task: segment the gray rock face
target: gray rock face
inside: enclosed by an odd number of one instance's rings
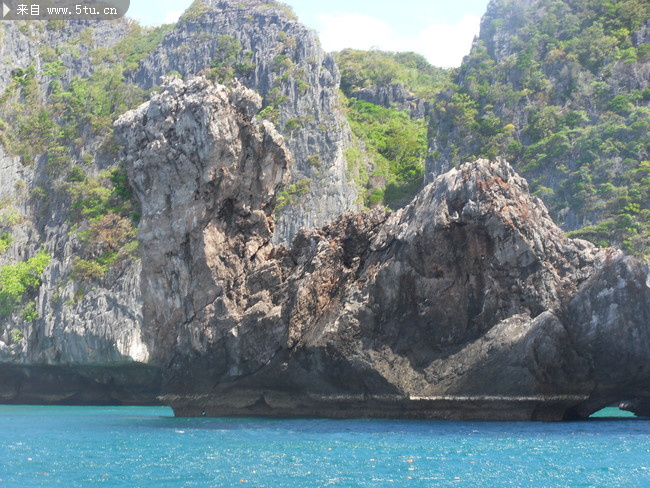
[[[292,204],[285,206],[278,219],[275,238],[276,242],[287,242],[302,227],[318,227],[356,206],[357,194],[355,184],[347,179],[347,162],[344,154],[350,143],[350,129],[339,107],[340,74],[333,58],[322,50],[316,34],[295,20],[283,5],[255,0],[204,0],[201,13],[182,20],[155,51],[143,61],[133,80],[146,88],[159,83],[162,76],[174,71],[188,77],[206,71],[219,56],[224,44],[235,38],[242,48],[237,54],[238,65],[247,64],[250,69],[235,72],[241,83],[263,95],[265,104],[278,107],[275,121],[294,157],[291,182],[305,182],[310,190]]]
[[[254,72],[242,79],[279,106],[277,124],[285,130],[294,157],[294,181],[307,182],[308,194],[286,206],[282,217],[268,225],[276,231],[276,241],[292,235],[302,226],[320,225],[355,205],[356,193],[353,185],[347,183],[344,153],[350,136],[346,121],[337,108],[339,75],[333,59],[321,50],[316,35],[294,20],[282,6],[251,1],[242,9],[242,2],[206,2],[207,12],[199,19],[180,23],[153,54],[144,60],[132,80],[148,88],[160,82],[160,76],[172,70],[191,74],[209,67],[220,47],[218,37],[231,35],[242,44],[242,57],[246,51],[254,51]],[[43,249],[53,256],[42,277],[42,284],[34,301],[39,318],[31,322],[21,320],[18,312],[0,324],[0,363],[38,365],[85,364],[90,363],[115,364],[150,361],[151,353],[142,334],[142,302],[139,261],[126,260],[97,282],[81,284],[70,276],[82,245],[68,220],[70,199],[49,187],[45,156],[38,158],[34,165],[24,166],[19,159],[9,156],[0,146],[0,198],[9,200],[20,216],[20,222],[11,228],[12,244],[0,257],[0,266],[25,261]],[[52,78],[46,70],[53,52],[64,68],[58,80],[64,90],[74,78],[87,78],[100,65],[92,63],[91,51],[100,48],[111,48],[123,39],[134,27],[125,22],[67,22],[64,28],[44,22],[2,24],[0,53],[5,61],[0,68],[0,93],[13,82],[12,71],[33,66],[40,89],[38,95],[40,102],[46,103]],[[83,148],[73,147],[71,164],[80,163],[82,155],[94,154],[101,142],[90,139]],[[107,154],[83,169],[93,176],[116,161]],[[49,189],[45,199],[30,198],[37,186]],[[257,113],[261,101],[256,100],[250,109]],[[21,341],[12,339],[19,332]]]
[[[143,251],[142,280],[147,343],[156,363],[163,365],[163,399],[181,415],[252,415],[387,416],[428,418],[559,419],[585,416],[615,401],[648,394],[650,375],[646,360],[649,332],[650,278],[646,267],[614,250],[600,250],[585,241],[570,240],[554,225],[541,201],[528,195],[527,184],[506,162],[479,161],[448,172],[426,187],[409,206],[391,215],[381,210],[344,216],[322,229],[299,231],[290,249],[272,245],[274,192],[286,176],[288,157],[279,134],[251,118],[256,96],[239,86],[229,90],[200,78],[187,82],[167,81],[163,93],[117,122],[117,133],[125,145],[130,177],[144,209],[139,237]]]
[[[245,336],[247,330],[256,329],[262,335],[249,338],[249,346],[257,350],[233,351],[217,359],[222,362],[230,360],[227,370],[240,375],[237,364],[240,353],[256,364],[265,361],[275,341],[271,318],[280,310],[271,303],[263,285],[248,283],[246,277],[251,274],[272,281],[278,279],[275,269],[267,267],[268,255],[274,248],[271,243],[274,228],[273,213],[276,189],[288,178],[289,155],[282,138],[267,121],[254,123],[252,117],[262,104],[259,96],[240,85],[231,90],[221,85],[216,86],[204,78],[195,78],[186,84],[178,79],[167,79],[161,93],[139,109],[126,114],[116,122],[116,129],[126,148],[126,158],[133,187],[142,204],[142,219],[138,232],[143,263],[142,293],[145,299],[143,313],[150,347],[156,359],[165,363],[180,355],[211,349],[231,337]]]
[[[149,361],[149,352],[141,339],[142,305],[140,291],[140,261],[124,260],[95,283],[79,285],[70,275],[81,244],[68,219],[68,201],[62,191],[55,192],[50,182],[53,176],[46,171],[47,158],[41,156],[32,164],[23,164],[18,157],[10,156],[0,145],[0,202],[18,217],[12,225],[3,225],[0,231],[11,234],[11,245],[0,257],[0,266],[24,262],[42,249],[53,257],[45,270],[37,295],[32,296],[38,319],[24,320],[18,311],[0,322],[0,397],[3,402],[71,403],[76,399],[81,402],[116,403],[153,403],[159,387],[140,383],[141,393],[136,392],[138,381],[150,381],[161,376],[156,367],[144,368],[133,363]],[[0,53],[5,61],[0,67],[0,91],[4,92],[13,81],[12,70],[33,67],[40,90],[37,98],[45,104],[52,78],[45,69],[54,51],[59,53],[55,60],[62,62],[61,86],[65,87],[76,77],[88,77],[95,68],[88,53],[93,49],[113,46],[123,39],[131,27],[126,21],[113,22],[66,22],[64,29],[44,22],[2,23]],[[93,154],[102,141],[90,139],[82,151],[73,150],[71,158],[81,158],[81,152]],[[35,198],[35,187],[52,189],[44,198]],[[91,174],[98,174],[100,162],[84,169]],[[79,38],[82,33],[93,42],[81,42]]]
[[[0,145],[0,194],[7,208],[18,215],[17,223],[1,231],[10,231],[12,239],[11,245],[0,257],[0,266],[24,261],[34,256],[40,249],[39,241],[45,240],[44,249],[54,257],[44,272],[36,304],[39,319],[20,325],[10,322],[0,332],[0,362],[28,364],[52,364],[136,361],[147,361],[148,353],[140,337],[141,317],[141,301],[139,292],[140,262],[127,262],[107,275],[102,281],[102,285],[88,291],[81,297],[73,298],[78,290],[74,283],[62,278],[68,273],[79,245],[78,241],[68,234],[69,226],[67,222],[48,222],[49,215],[38,214],[44,210],[35,205],[27,194],[38,176],[38,169],[21,164],[20,158],[7,156]],[[12,329],[20,330],[25,339],[17,343],[10,340],[9,334]]]
[[[395,83],[387,86],[374,86],[355,91],[350,95],[354,98],[378,105],[388,108],[395,108],[410,113],[411,117],[424,119],[427,115],[429,108],[428,102],[411,94],[409,94],[403,85],[399,83]]]
[[[93,49],[113,46],[124,38],[129,29],[128,23],[124,21],[109,22],[97,21],[70,21],[65,23],[64,27],[50,28],[46,22],[34,21],[22,23],[16,21],[3,23],[1,33],[0,54],[3,60],[0,70],[0,93],[4,92],[12,80],[11,74],[14,69],[26,69],[32,64],[37,72],[42,74],[45,62],[42,53],[44,47],[60,50],[56,57],[67,69],[61,79],[61,86],[66,87],[74,77],[87,77],[95,70],[88,53]],[[81,32],[92,29],[92,44],[74,42]],[[41,81],[44,93],[52,77],[46,76]]]
[[[599,270],[591,276],[580,292],[558,311],[558,316],[563,324],[568,324],[569,338],[588,363],[589,379],[593,384],[590,398],[575,409],[579,416],[600,407],[599,403],[605,404],[604,399],[611,400],[606,404],[611,404],[623,398],[648,397],[650,366],[639,359],[650,350],[650,268],[627,256],[610,256]]]

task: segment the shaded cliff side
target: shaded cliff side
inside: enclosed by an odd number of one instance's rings
[[[585,241],[569,239],[554,225],[541,201],[529,195],[527,183],[504,161],[481,160],[450,171],[425,188],[409,206],[391,215],[382,210],[346,215],[320,230],[301,230],[289,249],[271,244],[275,195],[289,164],[282,140],[268,125],[253,117],[260,100],[241,87],[230,91],[200,78],[188,82],[168,79],[161,94],[116,122],[116,133],[123,145],[129,176],[143,211],[138,237],[141,246],[145,333],[154,363],[163,366],[163,399],[181,415],[263,415],[384,416],[441,418],[557,419],[583,417],[615,401],[648,394],[650,375],[645,353],[650,345],[650,284],[647,267],[615,250],[597,248]]]

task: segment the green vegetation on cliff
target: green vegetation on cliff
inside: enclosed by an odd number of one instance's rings
[[[139,216],[137,207],[132,198],[124,171],[116,161],[117,148],[112,135],[112,124],[122,113],[143,103],[149,94],[128,80],[129,74],[138,67],[139,62],[161,42],[169,26],[146,30],[134,24],[129,24],[123,37],[112,47],[102,47],[95,43],[93,30],[87,29],[54,47],[43,45],[40,50],[41,73],[37,71],[34,64],[26,69],[13,69],[11,83],[0,100],[0,116],[4,122],[0,127],[14,129],[1,131],[2,141],[9,153],[20,156],[25,165],[34,165],[38,160],[37,173],[45,173],[38,187],[32,188],[32,199],[40,202],[41,208],[67,208],[67,219],[79,238],[81,250],[73,276],[78,279],[100,278],[119,257],[133,256],[137,248],[134,239]],[[58,56],[73,49],[91,60],[91,70],[87,76],[67,76],[69,69]],[[11,235],[4,231],[0,243],[0,250],[4,250],[11,242]],[[88,273],[76,272],[86,262],[102,272]],[[97,175],[97,159],[104,169]]]
[[[255,64],[252,62],[253,52],[248,50],[244,52],[241,44],[234,36],[218,34],[216,37],[218,44],[211,66],[207,74],[208,78],[219,83],[226,84],[230,82],[236,77],[246,76],[255,70]]]
[[[346,49],[334,55],[341,73],[341,89],[349,97],[357,90],[379,86],[387,86],[391,84],[401,84],[409,92],[419,98],[427,100],[434,99],[439,92],[449,84],[451,71],[433,66],[421,55],[409,52],[397,53],[374,50],[368,51]]]
[[[553,215],[571,234],[604,245],[618,245],[637,255],[648,254],[650,238],[650,93],[646,74],[650,63],[648,35],[639,31],[650,16],[650,5],[645,0],[492,0],[480,35],[464,65],[456,71],[432,67],[420,54],[346,50],[335,54],[341,73],[342,104],[355,138],[347,152],[348,176],[356,181],[363,206],[402,207],[421,188],[428,148],[431,168],[451,166],[480,157],[505,156],[530,181],[532,191],[544,200]],[[0,140],[9,153],[20,156],[28,166],[38,161],[46,176],[32,192],[34,199],[67,199],[68,220],[79,237],[82,253],[78,276],[97,277],[125,252],[133,254],[133,240],[139,212],[124,188],[123,172],[118,165],[111,124],[119,115],[145,101],[147,93],[128,80],[143,58],[159,45],[171,26],[147,30],[131,24],[119,42],[110,47],[99,47],[90,28],[81,30],[56,46],[41,44],[37,63],[12,70],[10,86],[0,97]],[[277,38],[286,45],[272,61],[277,84],[268,88],[260,116],[279,123],[281,106],[289,101],[277,85],[293,79],[298,92],[308,84],[303,69],[288,56],[297,41],[281,30]],[[203,73],[218,82],[249,76],[255,70],[254,57],[233,35],[216,34],[217,47]],[[285,188],[278,198],[279,206],[297,203],[310,184],[307,179]],[[372,95],[394,86],[406,99],[391,100],[389,93],[383,107],[361,99],[360,91]],[[89,57],[92,66],[84,76],[69,76],[69,58]],[[32,23],[21,30],[33,37],[64,26],[56,23]],[[304,125],[309,113],[283,120],[285,136]],[[207,7],[198,1],[182,16],[181,24],[198,19]],[[8,249],[12,241],[10,226],[0,224],[0,254]],[[101,250],[92,242],[104,239],[109,228],[116,230],[110,248]],[[422,104],[418,116],[406,106],[414,101]],[[308,163],[318,169],[321,155],[313,154]],[[430,108],[429,139],[426,120],[420,115]],[[284,8],[280,3],[268,2],[268,8]]]
[[[650,16],[650,3],[640,0],[534,0],[497,0],[492,2],[483,24],[481,35],[459,73],[456,86],[436,103],[432,112],[432,131],[434,138],[432,161],[455,165],[480,157],[506,156],[531,183],[531,189],[544,200],[557,220],[573,231],[572,235],[586,238],[603,245],[618,245],[635,254],[646,255],[650,252],[650,191],[648,167],[650,140],[650,91],[642,74],[650,64],[650,46],[638,32]]]
[[[357,178],[365,206],[373,206],[381,203],[394,208],[402,206],[408,202],[422,186],[427,146],[427,130],[424,120],[411,119],[408,113],[384,107],[351,98],[348,102],[348,118],[352,131],[364,144],[365,151],[371,162],[371,167]],[[348,162],[359,155],[348,152]]]
[[[35,256],[23,262],[5,266],[0,268],[0,318],[4,318],[12,314],[20,306],[27,294],[35,292],[41,283],[41,275],[52,258],[46,251],[41,251]],[[24,315],[33,316],[33,312],[28,308]]]
[[[362,51],[347,49],[335,54],[341,74],[341,84],[347,117],[356,140],[347,153],[349,173],[355,180],[359,189],[362,203],[366,206],[385,205],[395,209],[408,203],[422,186],[427,148],[427,129],[426,120],[410,115],[404,106],[413,100],[424,105],[433,101],[436,95],[450,84],[452,71],[433,67],[420,55],[413,53],[395,53],[379,51]],[[387,107],[354,98],[361,89],[372,93],[384,91],[392,85],[398,85],[410,100],[387,100]]]

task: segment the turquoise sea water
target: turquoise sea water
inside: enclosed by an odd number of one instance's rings
[[[600,420],[570,423],[521,423],[361,420],[175,419],[167,408],[24,407],[0,406],[0,487],[134,487],[266,487],[271,488],[294,487],[518,487],[527,488],[550,487],[650,487],[650,422],[636,419]]]

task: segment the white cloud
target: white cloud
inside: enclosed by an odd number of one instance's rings
[[[179,9],[181,10],[171,10],[166,12],[163,22],[163,24],[172,24],[176,23],[185,10],[183,9]]]
[[[445,24],[433,24],[418,34],[418,52],[422,53],[433,65],[443,67],[455,67],[460,66],[463,57],[469,53],[474,36],[478,35],[480,26],[480,17],[467,14],[459,22],[453,25]]]
[[[327,51],[336,51],[346,48],[366,49],[375,48],[387,50],[395,50],[394,46],[400,43],[393,28],[380,19],[360,14],[322,14],[318,16],[320,27],[319,34],[323,48]]]
[[[480,17],[473,15],[465,15],[457,24],[433,24],[420,31],[415,30],[406,34],[396,32],[392,27],[382,20],[369,16],[353,13],[333,15],[323,13],[318,17],[320,38],[325,51],[337,51],[345,48],[366,49],[373,48],[390,51],[413,51],[424,55],[433,65],[443,67],[458,67],[463,57],[468,54],[474,37],[479,31]]]

